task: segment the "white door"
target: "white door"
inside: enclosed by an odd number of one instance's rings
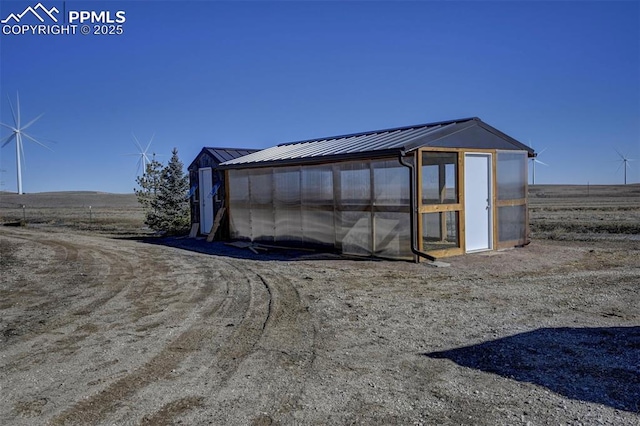
[[[492,249],[492,236],[493,232],[492,219],[492,205],[491,154],[465,154],[464,185],[464,195],[466,247],[467,252],[487,250]]]
[[[205,234],[209,233],[213,224],[214,219],[213,215],[214,199],[211,195],[212,187],[212,168],[201,168],[199,171],[199,188],[200,210],[200,233]]]

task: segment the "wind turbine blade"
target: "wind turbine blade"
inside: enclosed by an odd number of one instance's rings
[[[146,158],[146,154],[155,136],[155,133],[154,133],[151,138],[149,142],[144,151],[145,156]]]
[[[21,118],[20,115],[20,107],[19,94],[17,90],[16,94],[17,102],[16,109],[17,107],[17,120],[18,118],[17,125],[18,129],[20,129]]]
[[[43,143],[45,143],[42,141],[46,141],[48,143],[57,144],[59,143],[55,140],[47,138],[42,137],[38,137],[39,140]]]
[[[142,149],[140,154],[144,165],[147,163],[151,162],[151,161],[148,156],[147,153],[153,140],[155,136],[155,133],[153,133],[151,139],[143,151]],[[144,172],[146,173],[146,169]]]
[[[14,127],[4,123],[0,123],[0,125],[5,127],[13,131],[14,132],[15,132],[18,130]]]
[[[537,155],[540,155],[548,149],[546,148],[542,149],[539,153],[538,151]]]
[[[142,159],[139,159],[137,163],[136,176],[140,175],[139,174],[142,161]]]
[[[624,162],[621,162],[617,169],[616,168],[616,173],[619,171],[622,166],[623,166]]]
[[[27,124],[23,127],[22,126],[21,130],[25,130],[29,127],[44,115],[44,113],[41,114],[32,120]]]
[[[134,133],[132,131],[132,135],[134,140],[135,145],[139,148],[140,152],[139,151],[138,155],[143,152],[142,146],[141,145]]]
[[[40,142],[31,136],[25,133],[22,133],[22,137],[23,136],[38,144],[47,149],[53,152],[54,152],[51,148],[44,144]]]
[[[12,142],[15,137],[16,139],[16,133],[13,133],[3,139],[1,147],[3,147],[7,145],[11,142]]]
[[[15,111],[11,102],[11,100],[9,96],[7,95],[10,107],[16,128],[19,128],[19,122],[18,118],[15,113]]]
[[[543,162],[536,159],[532,159],[534,160],[534,162],[541,164],[545,166],[549,166],[549,165]]]
[[[618,155],[619,155],[621,159],[625,159],[625,156],[621,153],[620,152],[618,149],[614,148],[614,149]]]

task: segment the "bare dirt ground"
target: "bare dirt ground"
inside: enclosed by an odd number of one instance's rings
[[[631,189],[610,203],[606,195],[575,204],[572,190],[531,188],[547,195],[531,197],[532,243],[526,248],[448,258],[449,269],[402,262],[347,259],[306,252],[277,252],[259,255],[202,240],[122,238],[116,221],[101,223],[55,218],[53,206],[47,220],[28,221],[27,227],[0,227],[0,425],[63,424],[249,424],[258,425],[281,424],[584,424],[637,425],[640,421],[640,242],[629,217],[640,216],[640,197]],[[0,200],[6,222],[22,212],[8,196]],[[631,223],[630,232],[611,232],[610,223]],[[133,229],[140,212],[135,212],[122,227]],[[31,214],[45,211],[33,199]]]

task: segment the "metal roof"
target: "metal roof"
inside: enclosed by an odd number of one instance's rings
[[[357,133],[281,144],[221,163],[221,168],[238,168],[293,164],[326,162],[362,158],[371,158],[395,155],[424,147],[470,148],[517,150],[527,151],[530,156],[534,156],[534,150],[483,122],[478,117],[462,119]]]
[[[204,147],[193,162],[189,165],[188,169],[191,169],[194,164],[200,156],[204,153],[206,153],[215,159],[217,163],[221,163],[254,153],[259,150],[255,149],[228,148],[212,147]]]
[[[202,150],[205,150],[212,156],[221,163],[227,161],[251,154],[259,150],[256,149],[247,149],[225,148],[210,147],[206,147]]]

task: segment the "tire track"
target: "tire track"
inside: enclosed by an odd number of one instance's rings
[[[208,405],[215,407],[215,416],[221,424],[234,421],[233,413],[251,406],[254,413],[253,417],[245,420],[250,423],[262,421],[273,416],[288,422],[295,422],[293,414],[299,407],[306,380],[310,376],[315,358],[315,347],[316,331],[307,308],[296,288],[289,278],[273,272],[250,268],[247,264],[238,262],[237,268],[241,267],[254,287],[260,286],[264,297],[261,301],[267,314],[263,316],[261,322],[257,317],[246,325],[253,323],[251,343],[247,340],[241,351],[233,350],[238,347],[233,338],[229,340],[230,347],[219,354],[216,362],[212,364],[209,375],[222,374],[223,376],[211,389]],[[271,397],[267,400],[261,399],[265,383],[268,383]],[[242,375],[235,374],[238,370],[242,371]],[[241,333],[236,333],[235,337],[241,336]],[[193,419],[187,418],[187,422]]]
[[[133,265],[127,256],[85,245],[53,240],[38,240],[34,238],[19,237],[23,240],[50,248],[57,254],[53,267],[44,273],[51,276],[56,280],[55,284],[45,289],[46,293],[45,301],[28,309],[35,312],[46,313],[47,317],[34,316],[28,329],[21,337],[25,339],[62,328],[77,321],[79,317],[89,315],[118,295],[129,285],[135,281],[134,269]],[[77,306],[69,306],[73,301],[73,296],[87,287],[92,287],[97,289],[92,296],[91,301]],[[95,275],[87,271],[96,270],[105,271]],[[23,320],[25,324],[30,322]]]
[[[12,380],[19,380],[15,373],[30,368],[46,369],[58,360],[68,358],[81,348],[81,342],[98,331],[98,327],[90,322],[90,316],[132,284],[133,264],[125,254],[97,248],[95,241],[82,238],[77,242],[68,242],[65,235],[58,235],[59,239],[42,239],[40,234],[23,232],[7,234],[3,232],[2,237],[21,241],[24,261],[24,278],[22,282],[14,282],[8,289],[19,302],[16,308],[3,312],[3,317],[9,319],[9,328],[13,323],[19,331],[14,339],[2,348],[8,362],[0,365],[0,371]],[[40,393],[49,392],[45,386]],[[29,291],[25,298],[21,296],[25,291]],[[16,408],[21,404],[19,399]]]
[[[211,298],[196,322],[166,346],[155,356],[135,371],[109,385],[103,390],[86,399],[80,401],[51,420],[52,425],[71,424],[95,424],[117,409],[119,402],[132,396],[144,388],[159,380],[171,380],[171,374],[187,356],[195,352],[203,350],[212,350],[209,346],[212,342],[219,342],[219,349],[213,348],[214,356],[221,360],[220,365],[224,371],[233,370],[246,352],[247,347],[253,346],[250,330],[255,328],[253,324],[257,320],[262,321],[261,316],[260,296],[248,281],[245,287],[230,284],[238,282],[237,275],[220,270],[225,292],[220,296]],[[158,411],[143,418],[167,424],[169,418],[185,411],[185,405],[175,401],[164,406]],[[241,320],[233,333],[229,333],[224,320],[232,316]],[[192,409],[199,404],[189,404]]]
[[[264,339],[260,343],[261,349],[279,352],[285,356],[285,366],[295,365],[297,372],[303,375],[309,371],[315,359],[315,342],[317,333],[307,306],[303,302],[297,289],[288,277],[267,273],[257,274],[269,289],[272,296],[272,305],[271,314],[266,322]]]
[[[238,377],[237,372],[245,362],[275,365],[273,371],[265,370],[265,380],[275,380],[275,397],[265,411],[287,413],[295,409],[300,396],[293,398],[289,395],[293,389],[300,395],[314,358],[315,329],[295,287],[289,279],[260,268],[253,270],[248,262],[171,253],[163,248],[146,246],[136,247],[100,239],[74,236],[40,240],[35,233],[20,238],[53,250],[55,259],[48,274],[59,277],[59,286],[72,288],[81,282],[82,288],[72,290],[80,295],[65,302],[62,293],[51,302],[59,308],[47,321],[31,334],[35,337],[76,323],[75,331],[66,332],[59,346],[63,356],[72,355],[79,342],[97,332],[99,339],[114,339],[113,334],[131,335],[131,323],[146,311],[165,306],[166,297],[180,298],[180,309],[172,314],[168,324],[177,324],[176,315],[186,317],[189,322],[180,334],[162,347],[151,346],[152,355],[132,370],[119,370],[112,366],[104,371],[91,369],[92,383],[101,384],[101,389],[86,398],[75,391],[69,393],[61,412],[46,414],[50,424],[96,424],[122,415],[122,403],[141,398],[179,378],[174,373],[188,357],[209,361],[194,370],[192,360],[184,366],[181,381],[188,376],[197,383],[204,378],[208,388],[205,394],[177,394],[175,400],[167,401],[142,417],[142,412],[138,421],[170,424],[194,411],[209,409],[211,400],[226,400]],[[49,342],[33,353],[33,348],[23,357],[12,357],[13,369],[34,364],[34,358],[50,359],[51,349],[57,350],[54,342]],[[101,319],[105,311],[113,317],[118,310],[133,318],[116,321],[117,330],[105,335]],[[200,289],[185,301],[179,288],[184,285]],[[69,272],[70,268],[88,273],[78,281],[78,274]],[[109,357],[97,358],[109,363],[117,353]],[[171,268],[180,268],[181,274],[174,273]],[[96,318],[99,326],[87,321]],[[210,279],[203,287],[203,276]],[[56,390],[47,388],[42,395]],[[107,307],[115,297],[119,300]]]
[[[249,291],[249,304],[242,322],[234,330],[227,343],[217,354],[215,363],[211,364],[223,373],[220,385],[224,384],[235,372],[240,364],[254,349],[264,332],[266,322],[270,319],[272,296],[270,292],[255,275],[242,269],[231,263],[225,262],[229,266],[244,275]]]
[[[224,340],[220,340],[217,348],[213,349],[208,356],[211,360],[205,372],[206,379],[210,390],[206,396],[210,398],[220,392],[236,372],[242,363],[256,351],[258,343],[262,339],[266,326],[271,316],[272,296],[270,287],[260,279],[258,275],[249,270],[240,267],[230,262],[219,260],[227,266],[222,272],[222,278],[228,283],[238,284],[240,276],[246,290],[246,304],[239,323],[233,325],[233,330]],[[149,424],[150,419],[156,424],[171,424],[176,417],[183,415],[186,410],[181,402],[185,398],[181,398],[165,404],[158,410],[143,417],[141,424]],[[208,319],[212,324],[216,324],[220,327],[229,327],[222,320],[224,316],[215,314]],[[188,409],[195,409],[203,406],[204,396],[197,397],[191,396],[188,400],[198,399],[201,404],[190,404]],[[180,411],[174,407],[183,407]]]
[[[230,332],[222,327],[200,326],[209,318],[243,315],[249,304],[241,295],[248,292],[242,287],[229,288],[229,283],[238,278],[230,276],[202,286],[201,276],[214,276],[220,263],[206,266],[187,261],[179,256],[177,260],[159,256],[164,250],[157,247],[134,248],[113,244],[111,240],[99,241],[82,238],[78,243],[53,240],[37,240],[36,234],[17,237],[29,244],[34,243],[51,249],[54,253],[52,265],[47,274],[57,281],[57,286],[67,288],[75,284],[68,274],[69,265],[91,272],[100,272],[94,276],[85,278],[81,289],[74,288],[70,303],[65,303],[66,294],[56,294],[49,302],[58,309],[44,324],[29,332],[41,342],[37,351],[32,344],[24,353],[12,355],[10,364],[3,366],[3,370],[12,371],[23,369],[25,365],[40,365],[57,351],[63,351],[62,356],[73,355],[77,344],[100,329],[88,321],[97,316],[112,299],[128,290],[127,302],[119,301],[114,306],[117,310],[110,309],[112,317],[119,310],[134,318],[116,322],[121,335],[130,335],[130,323],[140,317],[139,311],[147,306],[160,306],[161,313],[167,307],[166,297],[178,298],[179,309],[170,316],[170,325],[180,321],[179,317],[190,316],[194,324],[163,348],[152,358],[131,373],[121,378],[90,398],[82,400],[50,420],[51,424],[79,423],[90,424],[98,422],[117,407],[119,402],[155,381],[168,378],[183,359],[217,336],[221,339]],[[52,342],[40,336],[75,323],[83,323],[70,332],[66,331],[63,338]],[[183,283],[178,274],[167,277],[168,267],[164,264],[181,267],[181,272],[190,271],[198,277]],[[201,288],[192,294],[181,292],[183,285]],[[169,409],[164,413],[182,411],[185,404],[178,404],[181,410]],[[174,291],[168,296],[162,292],[168,287]],[[22,343],[14,349],[19,350],[27,344],[23,338]],[[91,381],[97,383],[112,380],[108,378]],[[188,300],[179,300],[181,295],[188,296]],[[101,291],[90,290],[97,286]],[[102,332],[97,337],[104,340]]]
[[[104,418],[109,413],[115,410],[118,403],[123,400],[130,397],[141,389],[158,380],[167,378],[170,374],[189,353],[196,350],[204,339],[211,338],[197,325],[191,327],[181,334],[149,361],[132,373],[111,384],[105,389],[84,400],[80,401],[51,420],[50,424],[56,425],[69,424],[95,424]],[[225,311],[231,305],[229,297],[225,297],[217,302],[211,309],[214,312],[218,310]]]

